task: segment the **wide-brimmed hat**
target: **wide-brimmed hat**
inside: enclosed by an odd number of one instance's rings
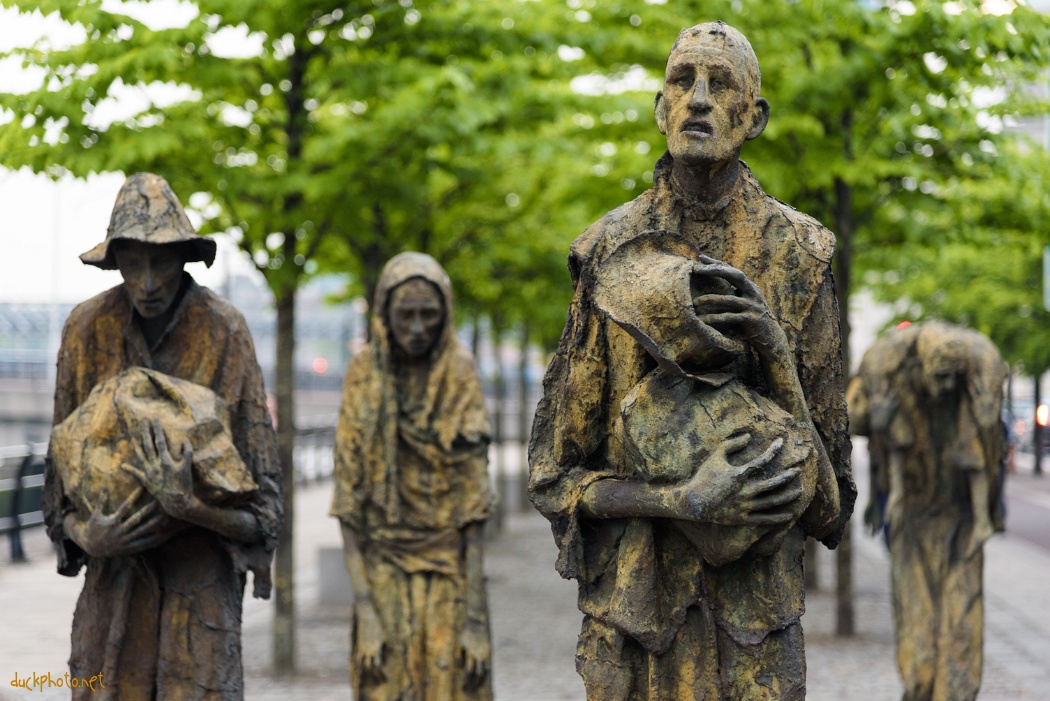
[[[159,245],[176,244],[186,244],[186,262],[203,261],[209,268],[216,256],[216,244],[214,240],[199,236],[194,229],[178,199],[166,181],[161,177],[151,173],[137,173],[128,178],[118,193],[105,240],[94,248],[80,256],[83,263],[109,270],[117,268],[111,245],[113,241],[124,239]]]

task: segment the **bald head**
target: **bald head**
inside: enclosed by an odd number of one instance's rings
[[[770,106],[760,95],[760,76],[757,58],[750,44],[741,33],[722,22],[710,22],[680,32],[669,56],[665,72],[663,89],[657,94],[655,116],[661,132],[667,136],[668,150],[677,163],[690,168],[718,169],[727,164],[736,164],[743,143],[762,134],[768,120]]]
[[[668,59],[668,64],[678,51],[694,50],[703,47],[717,50],[726,55],[727,59],[738,67],[746,82],[746,88],[750,95],[757,97],[761,90],[761,75],[757,57],[748,40],[741,32],[721,21],[715,21],[696,25],[681,31],[672,46]]]

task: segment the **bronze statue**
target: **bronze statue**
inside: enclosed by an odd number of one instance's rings
[[[1006,367],[993,343],[975,331],[939,322],[926,322],[886,333],[866,352],[848,393],[851,431],[869,437],[871,500],[864,517],[875,533],[887,527],[899,669],[905,686],[904,701],[953,701],[975,699],[981,683],[983,622],[983,543],[1003,526],[1000,465],[1005,447],[1000,411]]]
[[[48,532],[57,547],[59,573],[73,577],[86,566],[84,587],[74,612],[70,672],[75,678],[104,674],[110,699],[242,699],[244,690],[240,639],[241,613],[246,571],[253,571],[255,596],[270,596],[269,567],[281,519],[280,468],[261,375],[245,320],[231,305],[196,283],[184,269],[186,262],[213,262],[216,243],[197,236],[169,184],[153,173],[131,175],[119,192],[105,241],[80,257],[85,264],[119,270],[125,282],[77,306],[65,324],[58,358],[53,431],[46,476],[44,508]],[[73,689],[73,699],[88,699],[91,693]]]
[[[346,375],[335,449],[335,488],[331,513],[341,521],[346,565],[354,595],[350,669],[353,697],[361,701],[438,700],[478,701],[492,698],[490,630],[483,567],[482,528],[495,503],[487,472],[489,422],[473,358],[455,336],[451,285],[442,267],[430,256],[409,251],[388,261],[375,290],[369,345],[352,359]]]
[[[835,291],[830,265],[835,236],[817,222],[764,194],[738,153],[746,140],[760,136],[768,120],[757,59],[743,34],[716,21],[682,31],[671,50],[654,113],[669,148],[656,164],[652,189],[603,217],[573,243],[569,261],[575,292],[560,345],[547,373],[530,446],[530,497],[550,522],[560,551],[556,567],[563,577],[577,579],[583,621],[576,662],[591,701],[691,699],[803,699],[805,694],[802,551],[806,534],[833,547],[841,537],[854,504]]]

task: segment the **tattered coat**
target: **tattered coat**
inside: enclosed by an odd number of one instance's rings
[[[575,293],[561,341],[544,379],[544,396],[537,411],[530,447],[530,497],[550,522],[559,548],[557,567],[562,576],[579,580],[579,606],[586,615],[577,660],[592,701],[623,699],[799,698],[804,691],[804,663],[799,619],[803,612],[802,546],[806,527],[832,545],[840,538],[856,497],[851,475],[836,299],[830,264],[835,237],[814,220],[764,194],[745,165],[734,193],[712,208],[703,207],[676,193],[669,177],[673,161],[666,153],[655,169],[654,188],[603,217],[573,242],[569,262]],[[761,289],[786,337],[814,423],[838,478],[841,512],[828,514],[819,490],[799,524],[787,534],[779,551],[768,557],[747,557],[719,568],[709,565],[681,535],[661,519],[587,519],[578,510],[584,490],[595,481],[641,479],[615,431],[616,414],[625,395],[655,367],[655,361],[633,337],[597,310],[593,297],[600,265],[613,251],[639,233],[651,230],[675,231],[704,254],[740,269]],[[750,387],[764,386],[753,354],[737,370]],[[752,656],[737,669],[720,662],[718,649],[728,646]],[[748,588],[733,586],[741,578],[756,585]]]
[[[158,698],[232,701],[244,697],[240,639],[241,610],[246,571],[253,570],[256,596],[268,597],[271,588],[269,566],[282,514],[279,462],[261,374],[250,335],[242,315],[223,299],[195,283],[186,273],[183,292],[169,327],[153,348],[148,347],[122,284],[76,306],[65,324],[58,361],[53,423],[59,424],[81,404],[97,384],[133,366],[148,368],[207,387],[225,400],[234,444],[259,489],[242,507],[254,514],[260,526],[258,542],[248,545],[234,543],[209,530],[191,526],[158,547],[138,555],[94,559],[64,534],[62,520],[74,507],[52,464],[46,470],[44,511],[49,534],[58,548],[58,572],[73,577],[86,566],[85,583],[74,614],[70,666],[72,676],[89,677],[104,672],[108,698],[127,700]]]

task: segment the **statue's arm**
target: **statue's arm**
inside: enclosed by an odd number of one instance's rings
[[[68,576],[76,576],[86,560],[87,554],[73,538],[69,537],[66,527],[67,517],[71,517],[69,526],[76,522],[74,507],[65,493],[61,478],[55,468],[50,448],[45,463],[45,481],[42,493],[42,506],[47,534],[56,546],[59,573]],[[75,311],[64,327],[58,356],[53,413],[53,426],[57,426],[74,411],[78,403],[77,390],[80,359],[80,339],[75,339],[74,323]]]
[[[467,678],[465,682],[468,688],[478,687],[489,673],[491,662],[491,647],[483,561],[483,523],[474,522],[465,526],[462,531],[464,542],[464,560],[467,588],[465,593],[466,607],[466,619],[460,639]]]
[[[255,534],[250,542],[262,542],[268,552],[275,549],[283,517],[283,477],[273,422],[268,410],[265,386],[253,344],[245,323],[241,319],[237,342],[237,359],[241,365],[243,394],[237,412],[239,426],[235,431],[235,443],[258,486],[257,494],[244,507],[256,520]]]
[[[195,494],[192,470],[193,450],[188,439],[181,447],[181,452],[177,458],[169,444],[166,433],[160,419],[142,421],[141,445],[137,447],[139,458],[138,464],[125,463],[121,467],[147,487],[165,513],[181,521],[208,529],[238,543],[250,544],[262,540],[260,521],[249,509],[216,506],[203,501]]]
[[[638,480],[602,480],[590,484],[584,492],[581,507],[586,515],[597,518],[641,517],[650,518],[671,518],[728,525],[759,526],[773,527],[787,524],[798,516],[796,506],[802,491],[799,468],[791,468],[771,477],[761,477],[762,469],[775,458],[783,444],[782,439],[775,440],[761,455],[750,461],[739,465],[731,464],[729,456],[747,446],[751,439],[749,434],[731,437],[719,445],[687,481],[668,484],[653,484]]]
[[[810,410],[814,400],[821,401],[817,394],[829,394],[843,405],[843,395],[837,306],[830,271],[826,271],[808,316],[803,322],[797,352],[793,354],[784,330],[771,310],[760,288],[741,271],[718,261],[707,259],[694,269],[694,276],[722,278],[736,288],[738,295],[703,293],[692,300],[699,319],[719,332],[747,343],[758,357],[772,398],[812,434],[817,468],[815,477],[806,474],[802,501],[795,505],[795,516],[802,514],[801,522],[806,532],[819,538],[826,537],[837,525],[840,512],[839,485],[829,454],[828,436],[819,431]],[[804,385],[800,373],[815,366],[820,369],[812,374],[826,386]],[[810,499],[809,488],[815,489]]]
[[[340,522],[344,546],[344,560],[354,597],[354,629],[355,643],[353,647],[354,663],[368,675],[382,677],[382,664],[383,650],[386,640],[381,621],[373,596],[373,591],[356,533],[346,522]]]
[[[839,311],[834,282],[829,268],[825,273],[808,317],[803,324],[796,351],[795,365],[798,379],[807,409],[807,419],[819,447],[818,472],[814,497],[800,521],[807,533],[832,548],[839,542],[852,513],[856,495],[850,464],[851,451],[839,322]]]

